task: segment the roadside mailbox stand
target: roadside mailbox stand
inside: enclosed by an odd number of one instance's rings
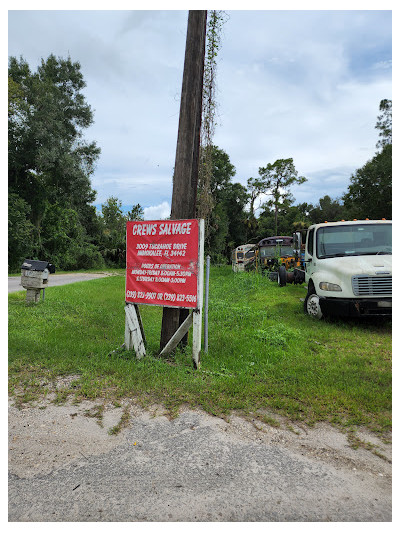
[[[25,259],[23,264],[21,266],[21,284],[23,288],[27,289],[26,302],[29,303],[38,303],[41,290],[43,290],[43,300],[44,298],[44,289],[48,286],[49,274],[54,273],[55,271],[55,266],[47,261],[42,261]]]
[[[160,356],[172,352],[193,325],[193,361],[195,368],[199,368],[200,362],[204,277],[204,220],[186,219],[185,220],[131,221],[127,223],[127,245],[125,301],[125,349],[130,350],[134,349],[137,358],[145,357],[145,336],[138,305],[154,305],[187,309],[191,312],[163,349]]]

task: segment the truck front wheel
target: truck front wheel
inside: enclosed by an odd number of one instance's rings
[[[313,291],[307,293],[304,303],[304,309],[305,313],[317,319],[321,319],[323,315],[321,309],[318,295]]]

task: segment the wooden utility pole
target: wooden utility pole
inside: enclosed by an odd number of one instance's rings
[[[189,11],[184,65],[179,122],[171,207],[171,219],[184,219],[195,218],[199,159],[204,64],[206,32],[207,11]],[[160,351],[165,346],[188,314],[187,310],[164,307],[160,343]]]

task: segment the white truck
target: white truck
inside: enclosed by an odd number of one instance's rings
[[[378,220],[328,222],[310,226],[307,231],[304,255],[304,270],[297,272],[297,279],[307,282],[307,293],[304,303],[304,312],[318,319],[328,315],[345,316],[392,315],[392,222],[384,219]]]

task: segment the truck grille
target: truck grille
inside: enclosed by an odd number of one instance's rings
[[[371,295],[384,295],[391,296],[392,292],[392,276],[352,276],[352,285],[353,291],[356,296]]]

